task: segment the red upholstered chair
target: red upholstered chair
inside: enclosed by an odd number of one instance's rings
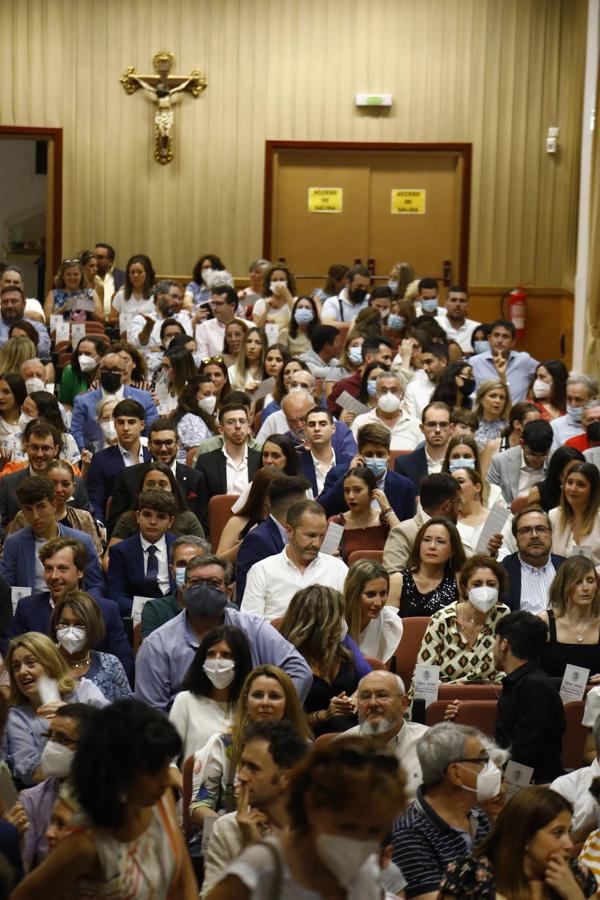
[[[414,451],[402,450],[391,450],[389,454],[388,463],[388,469],[394,471],[394,467],[395,461],[398,456],[406,455]]]
[[[226,523],[232,515],[232,506],[240,495],[230,494],[216,495],[209,500],[208,509],[208,526],[211,543],[214,552],[216,552],[221,536],[223,530]]]
[[[462,724],[476,727],[489,736],[494,737],[497,715],[497,700],[468,700],[463,702],[454,721],[458,724]],[[446,700],[437,700],[426,708],[426,724],[431,726],[444,720],[444,712],[447,704]]]
[[[365,559],[372,560],[382,563],[383,559],[383,550],[357,550],[352,552],[348,558],[348,566],[350,566],[356,561]]]
[[[587,734],[587,730],[582,724],[585,700],[565,704],[564,710],[566,721],[566,730],[563,738],[561,759],[565,769],[576,769],[584,765],[583,752]]]
[[[403,680],[408,691],[412,680],[415,664],[425,631],[430,620],[429,617],[407,617],[402,620],[404,629],[401,641],[394,654],[396,672]]]
[[[191,818],[189,812],[189,808],[191,800],[193,784],[193,770],[195,758],[193,754],[184,761],[182,771],[182,813],[183,829],[187,842],[191,839],[193,831]]]

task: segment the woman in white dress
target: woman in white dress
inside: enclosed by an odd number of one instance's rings
[[[387,605],[389,589],[389,574],[380,563],[370,560],[359,560],[350,567],[344,585],[344,595],[348,632],[350,636],[358,645],[364,656],[377,659],[387,663],[394,654],[402,638],[403,624],[394,607]]]
[[[490,485],[484,482],[480,474],[476,469],[466,468],[460,468],[453,471],[452,475],[459,484],[461,489],[461,503],[458,511],[457,526],[463,545],[468,555],[475,553],[480,536],[491,510],[484,504]],[[511,530],[512,516],[510,514],[501,532],[503,540],[499,554],[500,558],[517,550],[515,540]]]
[[[144,254],[137,254],[128,260],[125,272],[125,281],[123,287],[119,289],[113,298],[109,318],[109,324],[114,325],[118,324],[122,339],[126,340],[129,323],[134,316],[140,314],[155,317],[156,313],[154,301],[151,295],[155,277],[155,273],[151,260]]]

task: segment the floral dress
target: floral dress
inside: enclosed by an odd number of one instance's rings
[[[437,900],[446,900],[446,898],[461,898],[461,900],[496,900],[497,894],[497,888],[496,877],[493,866],[488,857],[483,855],[477,858],[471,856],[457,860],[449,864],[442,879]],[[596,881],[594,876],[582,867],[575,861],[571,861],[570,865],[574,876],[581,890],[586,898],[594,896],[596,890]]]

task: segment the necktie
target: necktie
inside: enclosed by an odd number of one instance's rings
[[[157,556],[158,548],[154,545],[150,545],[147,549],[148,559],[146,577],[147,581],[157,581],[158,577],[159,568]]]

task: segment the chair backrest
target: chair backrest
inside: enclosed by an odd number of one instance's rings
[[[498,700],[502,691],[501,685],[487,684],[440,684],[438,690],[438,700],[447,702],[451,700]]]
[[[255,437],[260,429],[261,425],[262,414],[262,410],[255,413],[253,422],[252,433]]]
[[[388,461],[388,469],[393,471],[395,466],[395,461],[398,457],[403,455],[407,455],[414,451],[406,450],[391,450],[389,454]]]
[[[454,721],[459,724],[475,727],[490,737],[494,737],[495,733],[497,714],[497,700],[465,700],[461,705]],[[444,714],[447,704],[446,700],[438,700],[428,706],[426,710],[426,724],[430,726],[438,723],[444,720]]]
[[[284,616],[279,616],[277,617],[276,617],[270,621],[271,626],[280,631],[280,627],[283,620]]]
[[[402,619],[403,627],[403,633],[402,638],[394,654],[396,673],[403,679],[407,692],[411,684],[415,665],[425,631],[430,620],[429,617],[408,617]]]
[[[373,657],[365,656],[366,661],[370,665],[373,670],[386,670],[386,666],[384,662],[378,659]]]
[[[321,735],[316,738],[314,742],[313,747],[322,746],[328,743],[333,740],[337,737],[339,737],[340,732],[335,732],[331,733],[326,733]]]
[[[566,723],[566,729],[563,737],[561,758],[563,767],[567,769],[576,769],[584,765],[583,752],[587,734],[587,729],[582,724],[585,700],[565,704],[564,708]]]
[[[134,625],[133,630],[133,652],[135,656],[138,651],[140,645],[142,641],[141,634],[141,622],[139,622]]]
[[[350,566],[356,561],[365,559],[372,560],[382,563],[383,559],[383,550],[355,550],[348,556],[348,566]]]
[[[184,761],[182,769],[182,819],[184,834],[188,843],[191,838],[193,831],[191,817],[189,811],[192,793],[193,779],[193,771],[195,759],[194,754]]]
[[[208,509],[208,526],[211,543],[214,552],[216,552],[224,526],[232,514],[232,506],[240,495],[234,494],[225,494],[223,495],[215,495],[209,500]]]

